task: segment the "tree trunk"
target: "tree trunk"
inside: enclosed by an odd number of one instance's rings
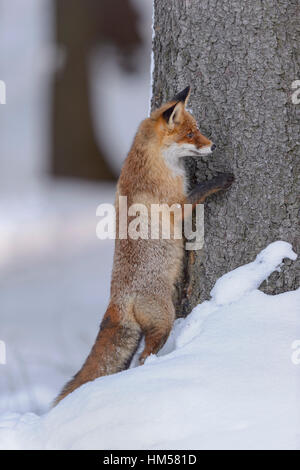
[[[205,242],[203,250],[195,252],[194,263],[189,262],[185,274],[185,283],[191,286],[187,294],[183,290],[180,314],[187,314],[195,304],[208,298],[216,279],[228,271],[253,260],[259,251],[275,240],[289,241],[300,255],[299,210],[299,162],[300,106],[292,103],[292,82],[300,77],[300,0],[254,0],[250,2],[238,0],[172,0],[165,2],[154,0],[154,63],[152,107],[157,106],[188,84],[193,87],[189,104],[202,132],[217,144],[218,150],[210,157],[195,161],[188,159],[187,166],[199,181],[209,178],[219,171],[232,171],[237,179],[229,191],[212,196],[205,206]],[[299,287],[299,257],[297,262],[286,261],[280,273],[276,272],[261,287],[266,293],[274,294]]]
[[[105,44],[113,44],[116,50],[115,56],[124,70],[134,72],[136,66],[134,53],[142,42],[138,29],[138,18],[134,5],[128,0],[61,0],[54,0],[56,24],[55,22],[56,41],[64,61],[60,69],[55,72],[53,84],[51,157],[51,172],[57,176],[67,176],[81,178],[103,180],[114,180],[116,176],[109,163],[109,159],[95,137],[90,101],[90,89],[89,62],[91,53],[95,48]],[[103,88],[110,86],[104,83]]]
[[[81,0],[72,1],[55,0],[56,22],[56,35],[57,43],[65,55],[65,62],[62,68],[55,73],[54,80],[52,119],[51,164],[51,172],[56,176],[73,177],[91,179],[112,180],[116,177],[106,161],[104,153],[97,144],[92,123],[89,95],[88,59],[91,46],[94,42],[95,28],[92,28],[93,20],[90,10]]]

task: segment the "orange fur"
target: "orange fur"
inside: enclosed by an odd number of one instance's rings
[[[69,393],[84,383],[100,376],[115,373],[127,367],[138,345],[141,335],[145,334],[145,348],[140,358],[141,364],[150,353],[156,354],[166,340],[172,327],[175,315],[172,300],[174,285],[182,268],[184,249],[183,240],[171,239],[146,240],[142,239],[134,240],[128,239],[116,239],[111,285],[111,294],[110,303],[94,345],[83,367],[65,387],[57,399],[56,403]],[[165,104],[141,123],[123,167],[118,183],[116,197],[117,229],[118,235],[119,205],[119,196],[127,196],[129,206],[135,203],[142,203],[149,209],[152,204],[183,204],[187,201],[187,192],[184,180],[184,170],[175,154],[185,143],[197,150],[211,146],[211,141],[202,135],[198,129],[195,119],[185,109],[185,102],[175,100]],[[174,108],[173,114],[166,119],[163,113]],[[175,144],[174,163],[171,150]]]

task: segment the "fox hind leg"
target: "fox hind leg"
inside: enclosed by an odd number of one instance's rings
[[[173,325],[175,317],[175,311],[172,300],[168,301],[164,299],[150,298],[141,297],[135,302],[134,311],[135,317],[140,326],[145,337],[145,347],[139,358],[140,364],[143,364],[148,356],[152,354],[156,354],[164,345],[168,337]]]
[[[169,335],[171,328],[167,331],[162,332],[162,331],[154,327],[145,332],[145,347],[139,358],[139,361],[141,365],[143,364],[148,356],[152,354],[155,354],[162,348],[166,341]]]

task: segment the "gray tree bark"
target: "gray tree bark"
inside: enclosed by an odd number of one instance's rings
[[[272,242],[280,239],[290,242],[296,252],[300,255],[299,210],[299,174],[300,106],[292,103],[292,82],[300,77],[300,0],[154,0],[154,66],[152,107],[158,106],[188,84],[192,86],[190,105],[201,131],[218,145],[218,151],[211,156],[196,162],[189,159],[187,165],[198,181],[207,179],[220,171],[232,171],[237,179],[229,191],[213,196],[205,205],[205,244],[203,250],[196,252],[194,263],[189,262],[184,273],[185,288],[181,293],[182,300],[178,314],[187,314],[195,304],[209,297],[210,291],[218,277],[231,270],[254,259],[258,252]],[[297,262],[285,261],[282,271],[274,273],[261,287],[267,293],[274,294],[299,287],[300,256]],[[190,284],[190,290],[186,292],[186,284]]]
[[[90,103],[90,88],[89,61],[92,51],[96,48],[106,44],[112,44],[116,48],[118,60],[123,69],[134,73],[136,66],[134,53],[142,41],[138,29],[138,15],[134,6],[129,0],[71,0],[55,0],[55,21],[56,43],[65,54],[65,60],[63,65],[60,69],[55,71],[53,85],[51,156],[51,172],[57,176],[104,180],[114,180],[116,176],[100,143],[96,141]],[[104,82],[103,88],[107,87]]]

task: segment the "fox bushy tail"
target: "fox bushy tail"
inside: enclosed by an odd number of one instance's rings
[[[93,380],[99,377],[116,373],[126,369],[129,365],[133,356],[137,349],[142,334],[139,325],[133,320],[122,321],[122,317],[119,307],[110,304],[101,323],[99,332],[90,353],[82,367],[79,371],[65,386],[54,402],[54,406],[67,395],[85,383]]]

